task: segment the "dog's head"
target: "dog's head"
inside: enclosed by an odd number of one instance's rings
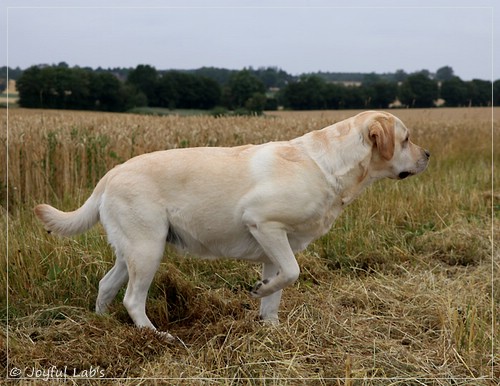
[[[360,121],[363,132],[364,140],[372,149],[370,167],[368,173],[371,177],[378,178],[386,177],[396,179],[402,179],[420,173],[426,169],[430,155],[428,151],[414,144],[410,139],[410,133],[401,120],[391,114],[383,112],[367,112],[359,114],[356,119],[362,120]]]

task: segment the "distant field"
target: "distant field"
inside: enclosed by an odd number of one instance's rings
[[[148,315],[157,326],[180,337],[187,346],[167,344],[152,333],[134,328],[120,300],[113,304],[111,317],[97,317],[93,312],[99,279],[113,264],[113,256],[100,226],[81,236],[63,239],[47,235],[31,214],[34,203],[47,202],[69,211],[82,204],[105,171],[133,156],[154,150],[193,146],[227,146],[289,139],[353,115],[357,111],[274,112],[262,117],[163,116],[13,109],[9,111],[8,175],[9,189],[7,193],[7,165],[2,161],[0,193],[3,229],[8,218],[8,260],[1,254],[0,286],[8,289],[9,304],[1,297],[0,377],[17,368],[20,377],[30,377],[32,370],[57,371],[63,376],[88,375],[93,377],[122,378],[120,385],[136,385],[138,378],[153,378],[147,384],[173,377],[172,383],[190,385],[200,378],[219,384],[264,384],[256,378],[267,378],[266,384],[422,385],[494,385],[500,376],[499,320],[493,317],[500,308],[500,257],[496,248],[492,256],[492,242],[498,243],[500,202],[498,192],[492,192],[492,109],[397,110],[393,111],[411,128],[413,141],[429,149],[432,155],[428,170],[419,176],[403,181],[382,181],[369,188],[340,217],[330,232],[298,256],[302,274],[296,284],[284,291],[280,327],[266,327],[257,322],[258,304],[247,292],[259,275],[259,267],[232,261],[209,262],[180,256],[168,248],[147,300]],[[0,139],[6,144],[6,121],[3,109]],[[499,138],[496,133],[494,163],[500,165]],[[0,248],[6,251],[7,233],[1,232]],[[0,158],[6,160],[6,146],[0,147]],[[494,171],[497,183],[500,175],[498,167]]]
[[[147,115],[160,116],[170,115],[189,116],[202,115],[206,115],[210,112],[207,110],[185,109],[172,109],[156,107],[136,107],[128,112],[135,114]]]
[[[0,95],[0,105],[4,105],[5,107],[8,103],[11,107],[17,104],[19,96],[17,95],[19,94],[7,94],[3,93],[1,94]]]
[[[18,102],[19,96],[19,95],[16,88],[16,81],[14,80],[9,80],[8,86],[7,89],[5,89],[3,93],[0,93],[0,106],[7,106],[8,103],[10,107],[16,106]]]

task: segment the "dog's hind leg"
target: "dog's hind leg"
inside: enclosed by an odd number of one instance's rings
[[[115,266],[103,279],[97,306],[106,305],[111,295],[115,295],[118,289],[128,275],[128,282],[123,303],[135,325],[141,327],[155,328],[146,314],[146,300],[149,288],[162,259],[167,238],[168,224],[165,209],[150,197],[136,185],[142,186],[136,181],[133,185],[124,177],[120,178],[113,179],[107,187],[107,194],[103,199],[100,211],[102,223],[106,231],[110,244],[115,248],[117,259]]]
[[[155,241],[151,239],[140,242],[135,242],[133,247],[126,251],[125,259],[127,264],[129,279],[123,303],[136,326],[156,329],[147,316],[145,310],[146,300],[149,288],[162,258],[165,245],[165,237],[164,239]]]
[[[116,296],[121,287],[124,285],[128,278],[128,273],[126,264],[120,251],[116,251],[117,258],[115,264],[111,270],[103,277],[99,283],[99,291],[96,303],[96,313],[101,314],[106,313],[109,305]]]

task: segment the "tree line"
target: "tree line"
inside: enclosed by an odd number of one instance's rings
[[[113,111],[127,111],[134,107],[148,106],[175,109],[215,109],[257,113],[282,107],[295,110],[320,109],[361,109],[365,108],[384,109],[395,104],[407,107],[433,107],[440,98],[444,106],[490,106],[492,101],[492,85],[494,90],[494,105],[500,105],[500,80],[493,82],[481,80],[464,81],[455,76],[451,67],[443,67],[433,74],[426,70],[411,74],[399,70],[393,74],[352,74],[350,83],[345,76],[338,81],[340,74],[330,73],[312,73],[294,77],[282,70],[273,67],[256,69],[233,70],[209,68],[187,71],[159,71],[151,65],[138,65],[135,69],[110,70],[70,67],[64,63],[51,66],[33,66],[21,72],[17,80],[20,106],[24,107]]]
[[[343,84],[329,83],[317,75],[303,76],[296,82],[289,84],[283,91],[283,103],[285,107],[298,110],[319,109],[359,109],[366,108],[383,109],[389,107],[425,108],[440,105],[448,107],[477,106],[491,106],[492,100],[492,82],[481,80],[463,81],[456,76],[440,81],[423,72],[409,75],[401,82],[392,82],[384,79],[374,74],[366,76],[360,86],[350,86]],[[500,105],[500,80],[494,82],[495,96],[494,105]]]
[[[78,68],[69,68],[61,66],[54,66],[44,67],[32,66],[23,72],[16,82],[16,87],[19,94],[19,103],[20,107],[37,108],[69,109],[108,111],[124,111],[138,104],[142,104],[141,97],[134,89],[110,73],[101,73]]]
[[[33,66],[24,71],[18,79],[16,84],[19,94],[19,105],[23,107],[42,108],[94,110],[111,111],[126,111],[134,107],[162,107],[172,109],[211,109],[218,107],[229,110],[239,110],[249,112],[261,112],[265,109],[277,109],[276,99],[266,96],[266,84],[249,70],[233,71],[222,84],[208,76],[190,72],[172,71],[157,71],[154,67],[147,65],[140,65],[127,73],[126,79],[120,80],[118,76],[110,72],[95,71],[81,68],[70,68],[64,64],[55,66]]]

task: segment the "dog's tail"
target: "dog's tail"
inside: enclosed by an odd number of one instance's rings
[[[36,215],[44,225],[45,228],[48,232],[63,236],[69,236],[83,233],[89,229],[99,221],[99,210],[105,185],[106,175],[98,183],[92,194],[82,206],[76,210],[71,212],[64,212],[46,204],[37,205],[34,209]]]

